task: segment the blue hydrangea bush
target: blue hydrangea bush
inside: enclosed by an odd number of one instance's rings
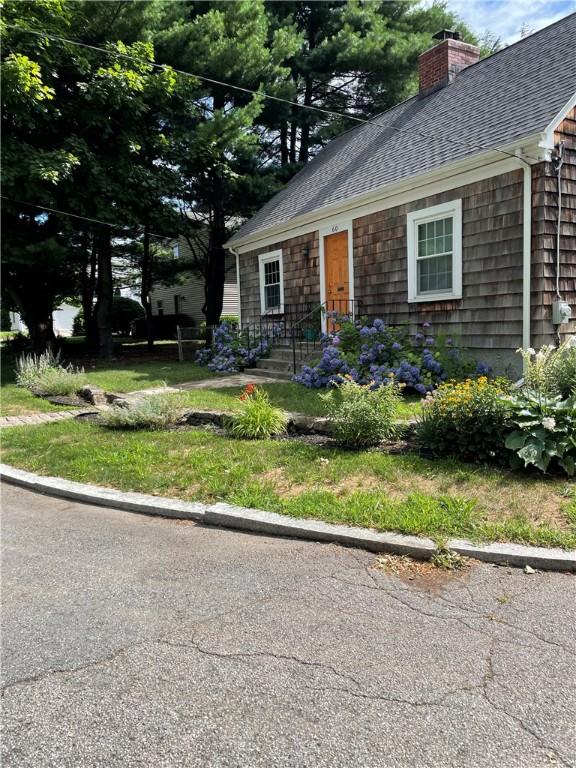
[[[487,375],[491,372],[488,366],[476,363],[453,339],[433,334],[429,323],[423,323],[415,334],[410,334],[409,329],[403,326],[389,326],[381,319],[376,319],[371,322],[338,318],[338,330],[322,337],[322,357],[315,366],[305,366],[293,379],[309,388],[322,388],[342,383],[345,376],[360,384],[368,384],[374,388],[394,382],[405,385],[406,390],[424,394],[433,391],[442,381],[476,375]]]
[[[233,325],[225,321],[215,329],[211,346],[197,352],[195,360],[197,364],[207,366],[210,371],[222,373],[236,373],[246,367],[254,367],[258,358],[268,355],[270,344],[269,338],[249,339]]]

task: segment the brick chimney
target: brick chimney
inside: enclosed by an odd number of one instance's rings
[[[459,33],[451,30],[443,30],[432,36],[440,42],[430,49],[421,54],[419,58],[419,96],[424,97],[452,82],[460,71],[479,60],[480,51],[478,47],[461,41]]]

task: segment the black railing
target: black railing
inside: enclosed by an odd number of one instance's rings
[[[315,307],[293,324],[291,332],[293,374],[305,359],[311,358],[321,347],[323,318],[325,321],[326,333],[331,333],[337,330],[342,322],[349,319],[353,320],[357,317],[360,310],[360,301],[352,299],[329,299],[315,306]]]

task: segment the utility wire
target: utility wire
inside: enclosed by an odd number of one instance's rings
[[[347,119],[355,122],[392,130],[408,135],[436,141],[443,141],[472,149],[487,151],[494,151],[519,161],[526,162],[522,157],[502,149],[455,139],[450,137],[401,128],[393,125],[385,125],[372,120],[311,105],[307,105],[277,96],[201,75],[178,69],[169,65],[159,64],[140,57],[107,49],[44,32],[22,28],[17,25],[5,23],[6,27],[37,36],[116,56],[120,58],[139,62],[164,71],[172,71],[183,76],[208,82],[212,84],[222,86],[303,109],[311,110],[325,115]],[[526,155],[527,158],[539,163],[539,160]]]
[[[25,201],[15,200],[0,193],[0,198],[18,205],[28,206],[45,211],[51,212],[56,214],[68,216],[74,218],[83,220],[121,230],[123,225],[114,224],[101,220],[73,213],[52,208],[45,205],[39,205]],[[149,231],[148,236],[156,238],[165,241],[174,239],[174,237],[156,234]]]

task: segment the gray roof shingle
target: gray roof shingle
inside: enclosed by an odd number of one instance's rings
[[[409,177],[413,177],[441,166],[493,148],[501,147],[522,138],[544,130],[573,95],[576,89],[576,13],[464,69],[450,85],[422,99],[414,97],[375,117],[378,124],[362,124],[332,141],[229,240],[230,244],[301,216]]]

